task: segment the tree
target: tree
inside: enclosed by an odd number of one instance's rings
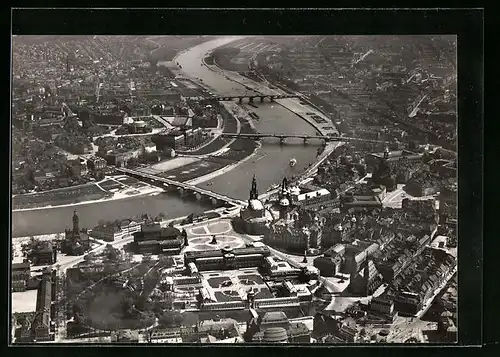
[[[132,297],[128,296],[123,299],[122,300],[120,304],[121,311],[125,317],[130,318],[132,315],[132,313],[134,305],[134,301]]]
[[[183,319],[182,315],[177,311],[167,311],[163,313],[163,314],[159,319],[159,323],[166,326],[167,327],[174,327],[178,326],[182,323]]]
[[[105,248],[105,254],[108,259],[112,261],[117,261],[119,257],[119,251],[110,244],[107,244]]]

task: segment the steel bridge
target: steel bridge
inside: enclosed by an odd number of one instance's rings
[[[202,196],[204,196],[212,199],[214,203],[221,202],[228,203],[233,205],[242,206],[246,205],[245,202],[208,190],[192,185],[149,174],[142,172],[125,168],[116,168],[117,171],[132,177],[134,177],[142,180],[156,185],[160,185],[165,188],[169,187],[173,187],[177,189],[181,194],[185,192],[191,192],[196,195],[197,199],[201,199]]]

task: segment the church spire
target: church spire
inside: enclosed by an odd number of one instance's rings
[[[255,173],[253,176],[250,193],[250,200],[258,199],[258,191],[257,186]]]
[[[383,156],[385,160],[389,159],[389,156],[390,152],[388,147],[386,146],[384,153],[384,156]]]
[[[74,210],[73,221],[73,231],[74,233],[78,233],[79,231],[79,218],[76,210]]]
[[[285,176],[282,181],[281,192],[281,196],[284,197],[286,196],[288,188],[288,180]]]

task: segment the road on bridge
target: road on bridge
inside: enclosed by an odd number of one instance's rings
[[[235,205],[239,206],[246,205],[246,203],[242,201],[208,190],[192,185],[185,183],[180,182],[157,176],[148,174],[141,172],[124,168],[117,168],[117,171],[121,172],[128,175],[135,176],[157,181],[170,185],[177,187],[195,192],[215,199],[221,201],[229,203]]]

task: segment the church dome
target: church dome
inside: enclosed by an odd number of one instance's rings
[[[277,343],[281,343],[286,342],[288,338],[287,333],[285,329],[281,327],[272,327],[265,330],[263,336],[263,340],[264,342]]]
[[[289,204],[290,204],[288,199],[286,198],[282,198],[279,202],[280,205],[283,206],[289,206]]]

